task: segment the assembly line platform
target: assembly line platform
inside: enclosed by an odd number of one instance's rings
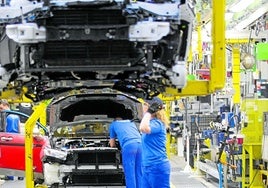
[[[173,155],[170,157],[171,167],[171,188],[217,188],[218,186],[217,182],[213,181],[209,181],[207,180],[205,175],[202,175],[198,174],[194,171],[193,171],[189,168],[187,168],[187,164],[183,157]],[[22,180],[6,181],[1,180],[0,183],[0,188],[8,188],[12,187],[21,188],[25,188],[25,180],[21,181]],[[99,187],[93,186],[82,186],[76,187],[78,186],[74,187],[66,187],[69,188],[94,188],[92,187],[99,188],[122,188],[122,186],[97,186]]]

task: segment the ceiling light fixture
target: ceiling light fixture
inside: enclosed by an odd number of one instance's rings
[[[230,12],[226,12],[225,15],[225,20],[229,21],[230,20],[232,19],[234,13]]]
[[[250,4],[254,2],[254,0],[240,0],[240,1],[236,3],[228,9],[232,12],[240,12],[247,8]]]
[[[242,30],[247,27],[254,22],[260,17],[263,15],[267,12],[268,12],[268,3],[265,4],[258,9],[253,13],[249,15],[246,19],[239,22],[235,27],[236,30]]]

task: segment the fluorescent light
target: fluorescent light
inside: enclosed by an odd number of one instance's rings
[[[240,0],[240,1],[232,6],[231,6],[229,10],[232,12],[240,12],[247,8],[250,4],[254,2],[254,0]]]
[[[230,12],[226,12],[225,15],[225,20],[229,21],[230,20],[232,19],[234,13]]]
[[[246,19],[239,22],[235,27],[235,29],[240,30],[242,30],[247,27],[254,22],[260,17],[266,13],[267,11],[268,13],[268,3],[266,3],[266,4],[262,6],[253,13],[249,15]]]

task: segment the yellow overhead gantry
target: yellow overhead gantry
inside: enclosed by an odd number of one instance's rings
[[[242,44],[247,44],[251,42],[250,39],[226,39],[226,44],[228,44],[232,46],[232,79],[234,92],[233,97],[233,101],[234,105],[238,105],[241,104],[241,97],[240,80],[240,71],[241,73],[240,66],[240,49],[239,45]]]
[[[212,60],[210,72],[210,80],[188,80],[186,87],[180,90],[173,88],[166,88],[166,92],[163,95],[168,98],[174,96],[198,96],[207,95],[212,93],[223,88],[225,84],[226,78],[226,74],[225,51],[225,22],[224,18],[225,12],[225,0],[213,0],[212,3],[212,43],[213,47],[212,52]]]

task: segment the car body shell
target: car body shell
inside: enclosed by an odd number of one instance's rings
[[[46,112],[47,120],[47,126],[36,125],[46,134],[40,136],[40,132],[33,134],[33,154],[34,180],[39,180],[49,186],[93,186],[105,185],[125,186],[122,164],[121,148],[117,140],[115,149],[109,146],[109,126],[116,117],[120,117],[134,121],[138,127],[143,113],[142,102],[137,98],[133,96],[110,88],[92,89],[83,89],[79,88],[64,92],[54,97],[52,101],[47,108]],[[1,114],[2,125],[0,135],[0,174],[9,175],[24,176],[25,172],[25,135],[22,133],[8,133],[4,131],[5,117],[10,113],[19,113],[10,111]]]

